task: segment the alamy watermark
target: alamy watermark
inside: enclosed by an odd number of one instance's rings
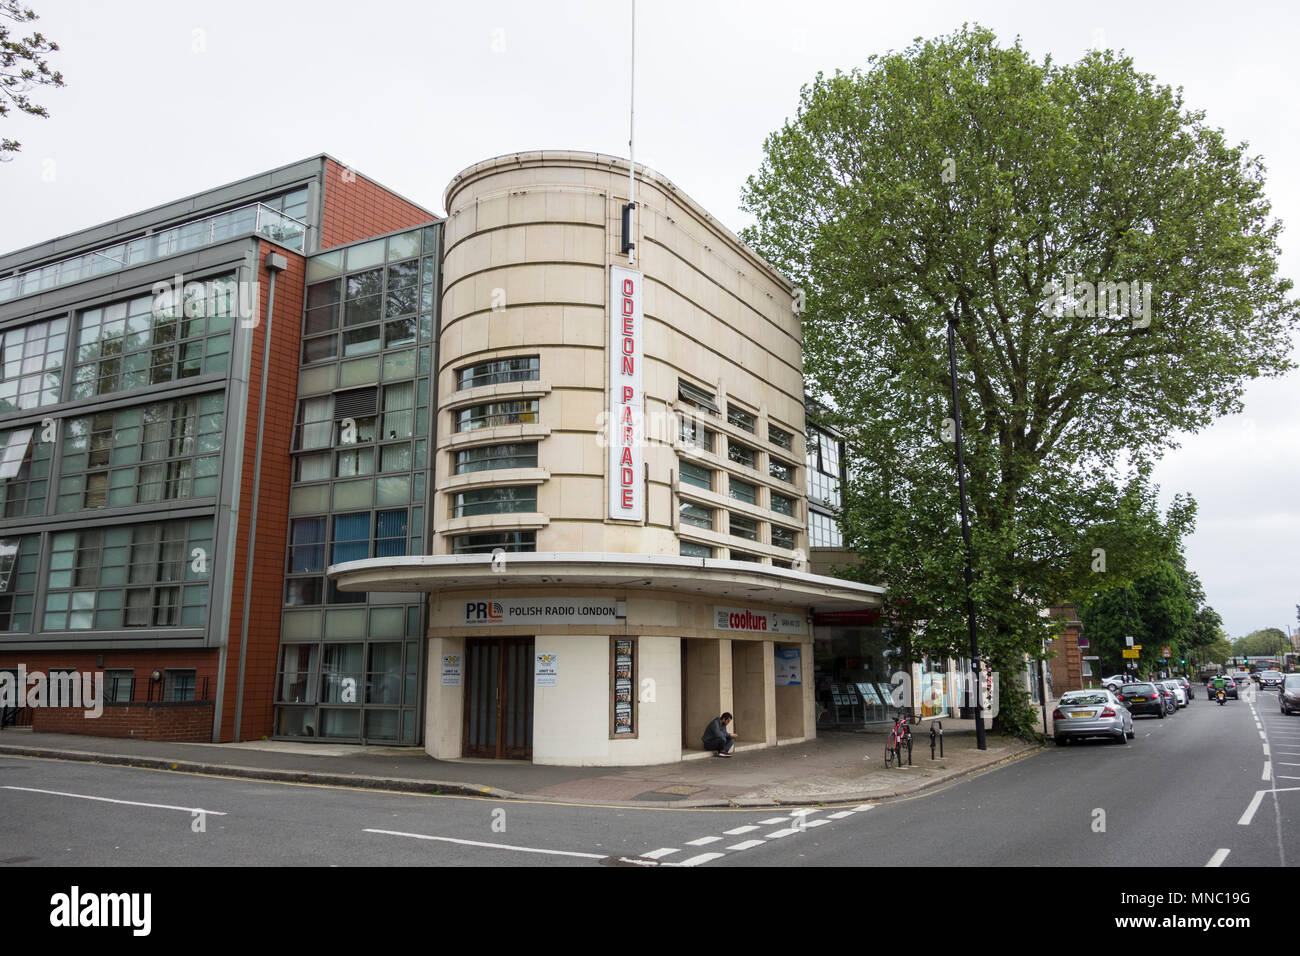
[[[978,707],[988,715],[996,718],[999,711],[999,674],[982,668],[978,678],[973,671],[954,671],[925,675],[931,678],[928,683],[923,683],[919,691],[914,691],[913,675],[905,671],[897,671],[890,676],[890,702],[892,707],[912,709],[918,704],[922,710],[936,715],[954,707]]]
[[[1107,282],[1095,283],[1068,274],[1062,284],[1052,280],[1044,285],[1043,292],[1047,298],[1042,307],[1043,314],[1058,316],[1071,315],[1077,318],[1107,316],[1131,319],[1133,328],[1145,328],[1150,325],[1152,316],[1153,286],[1152,282]]]
[[[48,675],[38,671],[28,673],[25,665],[19,664],[16,675],[8,671],[0,672],[0,707],[70,707],[84,710],[83,717],[93,719],[102,716],[104,700],[104,672],[83,673],[76,671],[60,671]]]

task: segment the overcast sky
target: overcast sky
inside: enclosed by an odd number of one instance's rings
[[[69,86],[36,92],[52,119],[8,118],[0,133],[25,145],[17,160],[0,167],[0,250],[12,250],[321,152],[329,152],[403,195],[441,214],[443,189],[454,173],[480,159],[523,149],[571,148],[628,154],[628,1],[430,3],[233,0],[218,2],[24,0],[42,17],[35,25],[62,46],[53,59]],[[640,0],[637,21],[637,159],[659,170],[735,231],[748,222],[738,207],[742,182],[760,165],[762,140],[794,112],[800,86],[820,72],[862,66],[867,58],[978,21],[1010,44],[1018,34],[1031,55],[1072,62],[1094,45],[1123,49],[1134,57],[1137,68],[1185,91],[1187,105],[1265,158],[1274,213],[1289,226],[1282,238],[1284,276],[1300,275],[1300,67],[1294,45],[1300,34],[1300,7],[1290,3],[1003,3],[660,2]],[[1295,631],[1300,591],[1300,373],[1250,386],[1244,414],[1220,421],[1165,458],[1156,472],[1164,501],[1183,490],[1199,502],[1198,530],[1187,542],[1187,558],[1233,637],[1267,625]]]

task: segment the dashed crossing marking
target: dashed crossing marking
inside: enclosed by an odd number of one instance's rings
[[[851,815],[856,811],[850,810],[829,814],[829,819],[841,819]]]
[[[725,856],[724,853],[713,852],[705,853],[699,855],[677,863],[673,863],[665,864],[670,866],[693,867],[710,861]]]
[[[664,847],[641,854],[643,858],[658,860],[674,853],[680,852],[678,848],[672,848]]]
[[[1216,850],[1205,866],[1215,868],[1220,867],[1230,852],[1230,849],[1223,848]]]
[[[782,816],[783,817],[776,817],[763,820],[758,822],[761,825],[774,825],[787,822],[790,818]]]
[[[741,851],[765,844],[765,841],[760,839],[750,839],[725,848],[732,851]]]
[[[812,828],[831,823],[832,820],[826,819],[811,820],[804,824],[804,828]]]
[[[787,828],[774,831],[770,833],[766,834],[766,839],[779,839],[799,832],[799,828]]]
[[[724,831],[724,835],[732,836],[739,835],[757,830],[759,827],[752,825],[747,825]]]
[[[723,838],[716,836],[708,836],[685,842],[687,846],[704,846],[714,842],[718,842]]]
[[[1267,762],[1263,766],[1262,780],[1266,781],[1270,780],[1271,776],[1271,764]]]

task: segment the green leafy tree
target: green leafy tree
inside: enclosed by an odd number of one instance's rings
[[[1130,58],[1094,51],[1073,65],[1034,61],[1019,44],[1001,48],[987,29],[970,27],[869,61],[867,69],[819,77],[801,93],[797,116],[767,138],[762,168],[747,181],[743,201],[756,220],[744,237],[802,288],[806,376],[852,443],[844,513],[847,543],[862,555],[865,573],[890,586],[898,628],[924,650],[964,648],[963,551],[957,515],[944,317],[956,317],[981,649],[1003,673],[1016,674],[1055,626],[1038,612],[1085,589],[1095,570],[1091,531],[1119,530],[1128,542],[1163,538],[1162,529],[1134,523],[1122,510],[1127,487],[1176,436],[1239,409],[1246,382],[1289,370],[1290,333],[1300,311],[1277,267],[1279,229],[1264,193],[1263,164],[1183,105],[1181,94],[1136,71]],[[1032,719],[1020,694],[1003,692],[1002,729],[1027,733]],[[1172,554],[1161,546],[1123,570],[1130,581]],[[1115,287],[1100,309],[1081,283]],[[1119,296],[1120,283],[1155,290],[1139,299]],[[1171,523],[1189,520],[1192,503],[1179,499]],[[1119,467],[1124,455],[1139,463],[1136,473]]]
[[[1287,652],[1291,650],[1290,643],[1284,631],[1274,627],[1257,630],[1233,642],[1233,653],[1237,656],[1275,657],[1279,659]]]
[[[1137,661],[1139,675],[1170,667],[1159,663],[1163,647],[1171,648],[1171,661],[1179,661],[1191,646],[1190,639],[1198,610],[1186,589],[1183,576],[1175,563],[1166,561],[1141,578],[1127,591],[1108,590],[1083,603],[1080,609],[1080,618],[1090,642],[1090,649],[1102,659],[1104,669],[1109,674],[1111,665],[1122,670],[1125,660],[1120,651],[1126,647],[1125,637],[1130,634],[1141,647]]]
[[[57,43],[52,42],[38,31],[24,38],[14,33],[4,20],[9,20],[21,24],[37,20],[38,16],[33,10],[20,5],[19,0],[0,0],[0,118],[5,118],[13,108],[26,114],[48,118],[48,110],[31,99],[29,93],[34,86],[61,87],[65,85],[61,72],[51,70],[45,56],[59,50]],[[0,161],[21,150],[21,143],[7,138],[0,138]]]

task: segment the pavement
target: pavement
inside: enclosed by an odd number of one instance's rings
[[[883,757],[888,727],[875,725],[865,729],[821,731],[815,739],[788,742],[773,748],[740,745],[732,759],[693,752],[674,764],[614,768],[545,766],[520,761],[467,759],[438,761],[419,749],[261,741],[227,744],[182,743],[34,732],[11,728],[0,732],[0,755],[25,756],[264,780],[403,792],[455,794],[538,802],[624,807],[754,807],[878,801],[905,796],[1038,753],[1041,746],[989,733],[986,751],[977,750],[973,721],[943,720],[943,757],[930,758],[928,721],[914,727],[912,766],[885,768]]]

